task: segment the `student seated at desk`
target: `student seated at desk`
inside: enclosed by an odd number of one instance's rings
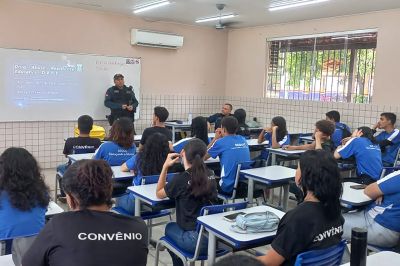
[[[337,159],[341,158],[346,159],[354,156],[356,163],[357,174],[358,178],[351,178],[346,180],[365,184],[369,184],[374,182],[380,178],[382,167],[381,151],[375,140],[373,136],[373,132],[370,128],[366,127],[361,127],[353,132],[352,136],[348,138],[343,140],[343,145],[339,146],[334,153],[334,157]]]
[[[400,171],[396,171],[369,185],[364,189],[364,193],[372,199],[375,200],[365,210],[344,214],[345,221],[343,237],[348,240],[351,240],[351,231],[353,227],[357,227],[366,228],[368,231],[368,243],[380,247],[389,248],[394,246],[399,243],[400,231]]]
[[[342,144],[341,143],[342,139],[349,137],[351,134],[350,128],[345,124],[340,122],[340,114],[337,110],[333,110],[326,113],[326,120],[328,120],[334,123],[335,125],[335,130],[331,137],[332,140],[335,148]]]
[[[110,130],[110,135],[108,139],[109,141],[103,143],[96,151],[93,159],[102,159],[108,162],[110,166],[117,166],[121,165],[126,161],[136,154],[136,147],[134,144],[134,129],[133,124],[131,120],[125,117],[115,120]]]
[[[147,138],[151,135],[158,132],[166,136],[169,141],[172,142],[172,131],[165,127],[165,122],[168,118],[169,114],[168,110],[165,107],[157,106],[155,108],[154,106],[154,111],[152,121],[152,127],[147,128],[143,131],[139,146],[139,150],[141,150],[143,146],[146,142]],[[170,147],[172,151],[172,143]]]
[[[388,166],[390,167],[394,166],[397,154],[400,147],[400,133],[399,129],[395,128],[396,119],[396,115],[392,113],[382,113],[379,120],[376,125],[372,126],[375,134],[377,128],[384,130],[379,132],[374,135],[376,140],[379,144],[382,154],[382,161],[384,166]]]
[[[289,211],[284,215],[279,224],[276,235],[267,254],[258,258],[267,266],[283,265],[294,265],[297,255],[303,252],[311,250],[328,248],[337,244],[341,241],[344,220],[341,214],[340,197],[342,193],[342,187],[339,170],[336,162],[331,153],[321,150],[315,150],[313,151],[307,151],[301,155],[300,160],[295,176],[295,182],[303,191],[305,195],[304,201],[295,208]]]
[[[334,150],[334,145],[331,139],[331,135],[334,133],[335,129],[333,122],[326,120],[320,120],[316,122],[314,131],[314,135],[313,135],[315,139],[316,140],[309,144],[300,145],[296,146],[288,145],[290,146],[285,146],[282,148],[289,150],[311,150],[322,149],[329,152],[333,152]]]
[[[12,245],[13,253],[13,258],[15,265],[21,265],[21,257],[29,247],[36,236],[28,237],[38,233],[45,224],[45,214],[50,200],[48,187],[46,186],[37,162],[33,156],[26,150],[22,148],[9,148],[4,151],[0,157],[0,239],[15,238]]]
[[[240,135],[248,139],[250,138],[250,132],[249,127],[246,123],[246,112],[245,110],[240,108],[241,109],[236,109],[233,115],[238,121],[238,129],[236,133],[238,135]]]
[[[207,146],[211,141],[208,136],[207,121],[204,117],[200,116],[193,118],[191,125],[191,137],[186,138],[182,139],[177,142],[173,144],[173,148],[174,152],[179,153],[180,153],[183,148],[187,143],[190,139],[196,138],[201,139]]]
[[[215,130],[221,127],[221,122],[224,117],[232,116],[231,111],[232,113],[233,108],[232,104],[228,103],[225,103],[222,107],[220,113],[216,113],[208,117],[207,121],[209,130],[211,127],[211,123],[214,123],[214,128]]]
[[[215,138],[211,142],[208,147],[208,153],[205,159],[211,157],[215,158],[219,156],[221,168],[220,180],[217,184],[218,189],[221,193],[232,194],[236,175],[236,169],[238,164],[243,162],[250,161],[250,153],[248,145],[244,137],[235,134],[238,126],[238,122],[236,118],[232,116],[227,116],[222,119],[221,124],[221,128],[216,130]],[[245,193],[247,188],[238,188],[238,194]]]
[[[271,126],[264,128],[261,132],[258,137],[258,143],[261,143],[268,139],[269,143],[268,148],[280,148],[285,145],[290,145],[290,139],[289,134],[287,130],[286,124],[286,120],[280,116],[275,116],[271,121]],[[268,160],[269,151],[268,149],[264,149],[261,153],[259,159]]]
[[[159,133],[153,133],[147,140],[141,151],[140,151],[127,161],[121,166],[121,170],[125,172],[132,171],[134,172],[135,176],[133,179],[132,185],[141,185],[143,176],[156,175],[160,174],[164,163],[170,150],[169,145],[168,139],[163,135]],[[134,214],[135,207],[134,204],[135,197],[131,194],[130,194],[117,198],[116,206],[122,208],[129,213]]]
[[[176,153],[169,154],[165,162],[158,182],[156,196],[161,199],[168,197],[176,201],[176,222],[168,223],[165,229],[165,235],[172,239],[179,246],[183,249],[188,252],[194,253],[199,235],[196,231],[196,223],[202,207],[209,205],[216,199],[217,194],[216,185],[213,172],[208,169],[204,163],[204,158],[207,152],[207,148],[203,141],[194,138],[187,143],[181,152],[181,156]],[[169,168],[179,161],[181,157],[186,171],[176,176],[168,183],[166,183],[166,177]],[[174,266],[183,265],[183,262],[174,254],[170,252]],[[207,244],[204,240],[201,244],[200,254],[204,255],[207,251]]]
[[[22,265],[27,266],[78,265],[94,265],[98,266],[121,265],[146,265],[148,250],[147,246],[148,240],[147,228],[143,220],[138,217],[129,217],[110,212],[112,189],[112,171],[109,165],[101,160],[80,160],[71,165],[67,170],[63,179],[65,193],[67,194],[67,203],[72,211],[59,214],[55,216],[47,223],[23,258]]]

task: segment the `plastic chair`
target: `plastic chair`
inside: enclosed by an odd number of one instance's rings
[[[24,235],[9,237],[11,238],[6,238],[0,239],[0,244],[1,242],[5,243],[5,251],[4,255],[7,255],[12,253],[12,243],[14,239],[20,238],[24,238],[33,237],[38,235],[38,233],[34,233],[30,234]]]
[[[166,236],[161,237],[159,241],[157,242],[155,258],[155,266],[157,266],[159,261],[159,252],[162,247],[165,247],[169,250],[175,254],[187,265],[194,265],[194,261],[201,261],[201,265],[204,265],[204,261],[207,260],[208,256],[199,254],[200,252],[200,244],[203,237],[204,226],[198,223],[197,224],[196,232],[197,231],[199,235],[194,253],[190,253],[183,250],[176,244],[173,240]],[[236,203],[221,205],[206,206],[202,208],[200,212],[200,216],[221,213],[228,209],[231,210],[239,210],[247,208],[247,202],[242,202],[240,203]],[[218,249],[216,252],[216,257],[220,257],[226,254],[230,251],[226,249]]]
[[[232,201],[234,203],[237,198],[237,191],[241,176],[240,173],[241,170],[250,169],[252,168],[252,163],[253,165],[254,161],[245,161],[247,162],[238,163],[236,168],[236,172],[234,185],[233,189],[232,194],[227,194],[219,192],[218,194],[218,198],[223,200],[224,203],[229,203],[227,202]]]
[[[346,240],[342,240],[339,244],[325,249],[313,250],[301,253],[297,257],[295,262],[295,266],[333,266],[340,265],[346,244]]]

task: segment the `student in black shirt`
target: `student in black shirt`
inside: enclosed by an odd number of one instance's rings
[[[294,265],[297,255],[306,251],[327,248],[335,245],[340,242],[343,231],[344,220],[341,214],[340,199],[342,192],[342,187],[339,169],[335,160],[331,154],[323,150],[306,151],[300,158],[300,160],[295,177],[296,184],[301,187],[305,196],[303,202],[294,209],[287,212],[281,220],[278,227],[276,236],[271,245],[272,249],[265,255],[258,258],[267,266],[281,265]]]
[[[207,148],[203,141],[196,139],[188,141],[180,155],[176,153],[169,154],[165,162],[158,182],[156,196],[161,199],[167,197],[175,200],[177,223],[173,222],[168,224],[165,229],[165,235],[169,237],[185,251],[194,253],[198,237],[196,230],[196,221],[202,207],[207,205],[211,205],[211,202],[216,199],[217,191],[213,173],[207,169],[203,159],[207,152]],[[166,176],[169,168],[181,158],[186,171],[175,177],[166,185]],[[174,266],[183,265],[183,262],[174,254],[170,252]],[[206,254],[206,242],[202,242],[200,253]]]
[[[147,138],[154,133],[158,132],[166,136],[168,140],[172,142],[172,132],[168,129],[165,126],[165,122],[168,118],[169,114],[168,110],[164,107],[159,106],[155,106],[152,121],[152,127],[146,128],[143,132],[141,140],[139,146],[139,150],[141,150],[143,146],[146,142]],[[172,144],[171,146],[171,151],[172,149]]]
[[[233,115],[238,121],[238,129],[236,133],[238,135],[240,135],[246,138],[250,138],[250,133],[249,128],[245,121],[246,121],[246,112],[245,110],[240,108],[240,109],[235,110],[234,114]]]
[[[320,120],[316,122],[315,127],[314,134],[313,136],[316,140],[312,142],[313,143],[296,146],[285,146],[284,149],[291,150],[307,150],[322,149],[329,152],[334,152],[335,147],[331,139],[331,137],[335,130],[335,126],[333,122],[326,120]]]
[[[112,178],[113,172],[106,162],[102,160],[82,160],[70,165],[64,176],[63,183],[69,207],[72,211],[56,215],[47,223],[23,258],[22,265],[27,266],[69,266],[73,265],[80,266],[138,265],[146,265],[148,250],[147,246],[148,240],[147,228],[142,219],[137,217],[129,217],[110,212],[112,189]]]
[[[232,104],[228,103],[225,103],[222,107],[221,111],[220,113],[216,113],[208,117],[207,122],[208,122],[208,126],[209,130],[211,127],[210,123],[214,123],[214,126],[215,130],[221,127],[221,122],[222,118],[227,117],[225,116],[229,116],[233,115],[231,113],[233,108]]]

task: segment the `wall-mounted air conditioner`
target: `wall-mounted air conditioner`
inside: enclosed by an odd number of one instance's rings
[[[137,29],[131,29],[131,44],[136,45],[154,47],[164,48],[175,49],[179,48],[183,46],[183,36],[167,33],[149,31]]]

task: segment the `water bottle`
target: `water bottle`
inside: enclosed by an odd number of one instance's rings
[[[363,228],[359,228],[355,227],[356,228],[352,228],[351,247],[350,262],[350,266],[366,266],[367,248],[367,230]]]
[[[193,113],[189,112],[188,117],[188,124],[191,124],[192,122],[192,114]]]

